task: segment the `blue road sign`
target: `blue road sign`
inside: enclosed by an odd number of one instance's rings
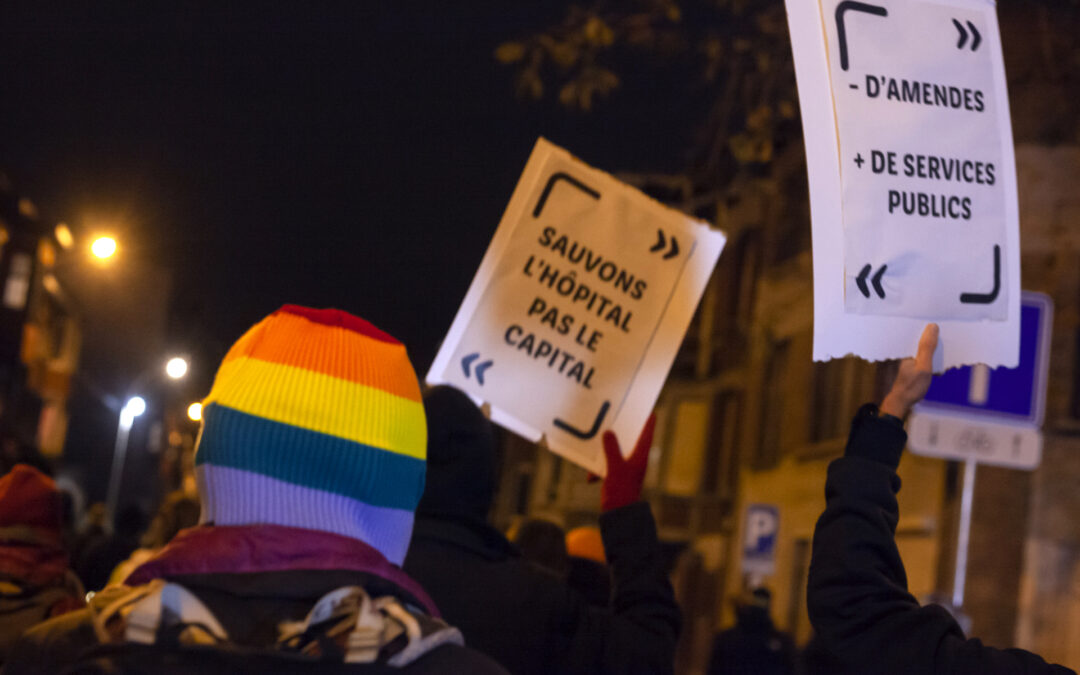
[[[963,416],[991,417],[999,421],[1012,421],[1041,426],[1045,411],[1045,398],[1052,325],[1053,305],[1049,297],[1041,293],[1024,292],[1021,299],[1020,335],[1020,359],[1017,367],[988,369],[984,366],[966,366],[950,370],[935,377],[920,408],[953,412]]]
[[[767,504],[749,504],[747,508],[743,539],[742,569],[744,573],[769,575],[775,571],[775,553],[777,538],[779,531],[780,515],[778,507]]]

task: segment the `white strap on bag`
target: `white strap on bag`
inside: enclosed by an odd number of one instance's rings
[[[107,627],[108,621],[118,614],[124,619],[123,640],[144,644],[155,644],[160,628],[184,624],[187,628],[182,635],[182,641],[191,644],[210,644],[228,641],[228,634],[210,611],[196,596],[182,586],[158,579],[119,598],[94,617],[94,627],[100,641],[104,643],[113,641]]]
[[[418,619],[400,604],[396,598],[388,596],[373,600],[362,587],[348,586],[332,591],[321,598],[303,621],[280,626],[279,643],[292,641],[305,634],[311,626],[337,619],[341,622],[326,633],[327,637],[339,636],[344,629],[350,630],[345,637],[344,663],[371,663],[378,660],[382,648],[404,633],[407,639],[405,647],[387,660],[388,666],[399,667],[408,665],[431,650],[444,644],[464,644],[460,631],[440,623],[437,630],[425,635]]]
[[[385,615],[377,609],[365,590],[358,586],[344,586],[324,595],[313,607],[303,621],[283,623],[279,628],[279,644],[292,641],[306,633],[311,626],[337,619],[343,620],[356,616],[346,637],[344,662],[349,663],[372,663],[378,658],[379,650],[392,637],[386,634],[396,628],[388,624]],[[338,633],[335,629],[329,634]]]
[[[393,667],[403,667],[418,659],[425,654],[445,644],[464,645],[464,640],[460,631],[456,628],[445,625],[425,636],[417,618],[413,615],[394,599],[387,597],[376,601],[377,606],[394,618],[404,627],[409,639],[405,648],[387,660],[387,664]]]
[[[407,641],[401,650],[387,655],[386,664],[395,667],[406,666],[430,651],[445,644],[464,644],[461,632],[437,619],[412,613],[391,596],[372,599],[361,586],[346,586],[327,593],[311,609],[303,621],[280,623],[278,647],[320,658],[322,639],[328,638],[340,644],[344,637],[344,663],[376,663],[383,648],[404,635]],[[182,644],[195,645],[226,644],[229,640],[227,632],[199,598],[182,586],[159,579],[123,594],[93,617],[93,625],[100,642],[104,644],[122,641],[150,645],[155,644],[163,628],[183,626],[178,638]],[[319,626],[311,635],[310,628]]]

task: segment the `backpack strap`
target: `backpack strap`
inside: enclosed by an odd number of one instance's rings
[[[406,630],[409,640],[405,648],[388,659],[387,664],[396,667],[405,667],[430,651],[447,644],[464,645],[464,640],[460,630],[425,614],[413,613],[401,605],[394,597],[384,597],[377,601],[383,610],[402,624]]]
[[[303,621],[280,623],[278,644],[268,651],[288,652],[315,660],[344,662],[348,664],[381,663],[393,667],[407,666],[432,650],[447,644],[464,645],[460,631],[433,617],[402,605],[396,597],[388,596],[372,599],[361,586],[346,586],[327,593],[312,608]],[[208,608],[192,593],[180,585],[157,579],[143,586],[123,590],[99,612],[93,612],[93,627],[102,645],[122,643],[221,646],[230,645],[228,634]]]
[[[150,645],[156,643],[160,635],[171,629],[175,631],[175,639],[182,644],[214,644],[228,641],[227,633],[207,607],[193,594],[182,586],[158,579],[144,586],[137,587],[121,595],[93,617],[94,629],[101,643],[124,641]]]
[[[279,626],[280,636],[278,643],[284,649],[322,657],[330,645],[335,645],[345,663],[373,663],[381,661],[393,667],[401,667],[411,663],[433,649],[444,644],[464,644],[461,632],[439,620],[407,609],[394,597],[386,596],[373,600],[361,586],[347,586],[328,593],[319,600],[303,621]]]

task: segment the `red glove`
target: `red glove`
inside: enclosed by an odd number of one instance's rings
[[[601,508],[604,513],[633,503],[639,499],[646,471],[649,453],[653,440],[656,418],[653,413],[648,419],[629,458],[623,459],[617,438],[612,431],[605,431],[602,438],[607,467],[607,474],[603,481],[601,493]]]

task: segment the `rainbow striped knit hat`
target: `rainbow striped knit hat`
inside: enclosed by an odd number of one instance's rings
[[[336,309],[319,310],[286,305],[248,330],[228,351],[203,406],[203,425],[195,457],[203,521],[219,525],[272,524],[327,531],[358,539],[378,549],[390,561],[400,566],[410,541],[415,509],[424,489],[426,426],[418,381],[402,344],[364,320]]]

